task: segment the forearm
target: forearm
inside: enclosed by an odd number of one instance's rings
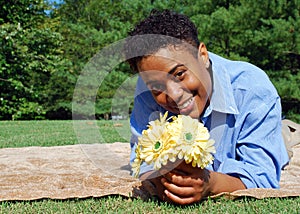
[[[217,172],[211,171],[209,171],[209,184],[210,194],[217,194],[223,192],[232,192],[236,190],[246,189],[246,187],[242,181],[238,178],[233,176]]]

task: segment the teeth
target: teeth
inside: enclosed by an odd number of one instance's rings
[[[183,109],[187,107],[192,101],[193,98],[192,98],[186,102],[182,105],[177,108],[182,109]]]

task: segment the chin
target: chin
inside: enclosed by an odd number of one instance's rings
[[[190,114],[192,115],[188,115],[192,118],[195,119],[199,119],[200,115],[196,115]]]
[[[197,111],[198,112],[193,111],[188,114],[191,118],[195,119],[199,119],[200,115],[201,114]]]

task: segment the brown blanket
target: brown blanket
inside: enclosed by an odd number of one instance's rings
[[[148,197],[141,187],[140,181],[130,176],[130,169],[128,165],[130,148],[128,143],[114,143],[112,144],[86,144],[65,146],[47,147],[4,148],[0,150],[0,201],[11,200],[29,200],[45,198],[56,199],[97,197],[115,194],[126,196],[139,196],[143,198]],[[289,165],[282,171],[281,189],[277,190],[271,189],[251,189],[230,193],[223,193],[215,196],[224,195],[233,198],[244,196],[249,196],[257,198],[274,197],[300,196],[300,144],[293,147],[292,152],[294,154]]]

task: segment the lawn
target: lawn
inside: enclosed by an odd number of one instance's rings
[[[44,199],[33,201],[18,201],[0,202],[0,213],[269,213],[300,213],[300,197],[290,198],[278,198],[258,200],[251,198],[241,198],[237,200],[229,200],[222,197],[217,199],[209,199],[194,205],[182,207],[159,202],[155,200],[145,201],[138,199],[115,196],[109,196],[111,197],[79,199],[57,200]],[[128,121],[97,121],[96,124],[91,121],[77,121],[74,126],[73,121],[0,121],[0,148],[13,147],[36,146],[48,146],[67,145],[80,143],[80,137],[85,137],[85,143],[94,143],[95,138],[101,137],[99,143],[128,142],[130,137],[129,125]]]

